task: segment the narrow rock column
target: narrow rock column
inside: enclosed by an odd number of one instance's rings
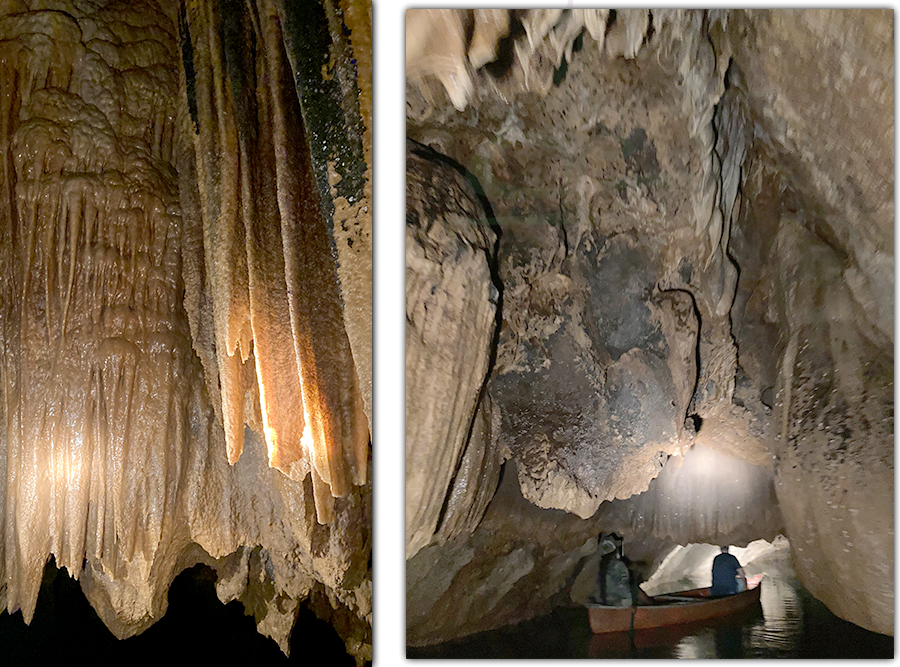
[[[406,493],[407,559],[429,543],[439,528],[446,502],[454,505],[454,515],[472,513],[461,529],[474,528],[493,492],[499,470],[496,447],[492,447],[490,406],[482,398],[494,337],[498,292],[492,281],[490,265],[496,238],[474,191],[457,170],[422,157],[414,144],[407,147],[407,272],[406,295],[407,321],[406,344]],[[470,483],[455,485],[466,478]]]

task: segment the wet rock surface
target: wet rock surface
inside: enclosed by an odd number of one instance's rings
[[[407,557],[414,555],[438,533],[440,541],[472,530],[480,519],[495,487],[499,466],[495,411],[484,390],[495,337],[497,307],[500,296],[491,274],[495,259],[496,235],[475,190],[458,168],[424,147],[410,142],[407,148],[407,272],[406,293],[407,315],[406,366],[414,370],[406,383],[406,498]]]
[[[537,616],[550,604],[566,603],[562,591],[568,578],[574,579],[576,565],[595,550],[596,538],[592,527],[572,514],[557,510],[541,510],[523,498],[515,478],[507,470],[478,528],[471,535],[461,534],[444,543],[428,545],[407,561],[407,644],[417,646],[430,644]]]
[[[220,599],[241,599],[262,631],[286,651],[301,601],[314,598],[322,615],[333,619],[350,653],[361,661],[371,658],[370,511],[367,350],[364,336],[366,260],[356,272],[349,266],[367,244],[365,181],[358,179],[358,210],[350,213],[339,199],[348,192],[335,187],[336,215],[325,215],[278,19],[281,3],[250,3],[232,14],[216,3],[88,2],[7,2],[0,9],[0,181],[0,269],[0,491],[0,604],[32,621],[43,570],[50,555],[76,579],[103,622],[120,639],[143,632],[166,612],[168,587],[179,572],[201,561],[218,571]],[[332,253],[334,217],[356,231],[357,251]],[[238,67],[249,77],[257,67],[265,86],[244,88]],[[354,97],[355,70],[343,72]],[[339,69],[350,61],[347,52],[331,62]]]

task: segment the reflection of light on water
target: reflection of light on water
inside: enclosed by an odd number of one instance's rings
[[[745,625],[739,630],[730,630],[740,634],[734,636],[735,642],[739,640],[742,657],[790,657],[796,654],[797,640],[802,631],[802,610],[797,590],[789,579],[782,578],[776,572],[775,576],[767,576],[763,584],[761,599],[763,618],[756,623]],[[733,656],[722,655],[717,642],[729,628],[706,628],[682,639],[672,650],[672,657],[702,659]]]
[[[766,579],[761,596],[764,617],[763,621],[749,628],[747,646],[752,649],[771,649],[788,651],[792,650],[802,627],[802,617],[800,601],[796,590],[786,579],[776,576]]]
[[[698,647],[694,637],[685,637],[675,648],[672,656],[681,659],[700,659],[704,657],[702,653],[698,651]]]
[[[702,633],[686,637],[674,648],[672,657],[682,659],[700,659],[716,657],[716,649],[714,636],[707,633]]]
[[[586,610],[580,606],[557,610],[547,616],[509,628],[481,633],[473,637],[407,653],[410,658],[569,658],[620,659],[676,658],[683,659],[868,657],[891,658],[894,651],[893,638],[868,632],[839,619],[810,597],[793,573],[788,542],[781,537],[769,545],[751,543],[743,554],[752,568],[766,573],[761,589],[761,606],[736,615],[669,631],[638,633],[629,638],[629,633],[591,634]],[[669,573],[676,577],[693,568],[704,549],[687,549],[683,554],[670,559]],[[669,590],[684,590],[692,586],[686,585]],[[713,548],[708,545],[691,546]]]
[[[681,639],[672,649],[672,657],[694,659],[725,657],[717,643],[720,639],[726,648],[730,640],[733,648],[747,657],[787,657],[795,652],[797,638],[802,630],[802,610],[790,561],[790,548],[785,538],[778,538],[771,543],[761,540],[752,543],[745,548],[732,547],[731,551],[740,561],[749,575],[765,572],[761,595],[763,618],[738,630],[729,630],[722,628],[705,628]],[[716,545],[694,544],[673,548],[644,587],[650,594],[687,588],[694,586],[709,586],[712,560],[720,552]]]

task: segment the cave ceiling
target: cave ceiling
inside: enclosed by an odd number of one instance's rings
[[[876,632],[893,633],[893,346],[894,242],[893,137],[893,13],[886,10],[408,10],[407,15],[407,638],[410,644],[431,643],[534,616],[563,601],[561,593],[602,529],[634,536],[646,554],[688,542],[736,543],[783,534],[790,540],[794,567],[803,584],[837,615]]]

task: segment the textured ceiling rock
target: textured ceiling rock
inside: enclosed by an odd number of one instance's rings
[[[587,519],[603,500],[640,493],[657,473],[666,455],[680,448],[682,416],[687,409],[695,374],[692,342],[697,330],[689,300],[663,294],[649,299],[659,276],[644,253],[625,235],[606,240],[586,233],[576,257],[558,274],[546,262],[524,260],[542,256],[523,237],[527,232],[546,231],[536,223],[503,235],[501,249],[507,327],[501,333],[501,350],[491,392],[503,415],[501,443],[516,462],[523,495],[539,506],[566,509]]]
[[[428,41],[423,41],[407,82],[407,135],[462,164],[479,183],[499,228],[498,273],[502,298],[496,360],[486,386],[501,417],[497,441],[506,464],[502,489],[514,478],[520,494],[533,504],[593,518],[564,525],[582,538],[585,525],[666,540],[750,541],[786,529],[800,579],[837,614],[870,630],[893,632],[893,252],[892,155],[893,111],[892,15],[884,11],[511,10],[493,61],[481,65],[488,49],[461,40],[439,65],[455,77],[429,74]],[[550,607],[566,576],[532,580],[555,557],[534,552],[535,535],[505,551],[482,532],[489,516],[496,532],[503,512],[492,503],[473,535],[423,549],[409,564],[417,574],[410,595],[409,636],[420,643],[478,630],[474,617],[491,626],[520,619],[540,604],[514,591],[527,587]],[[520,578],[504,601],[465,602],[471,618],[448,618],[453,605],[502,562]],[[710,467],[706,498],[676,499],[687,473],[673,465],[681,458],[728,457]],[[468,14],[434,11],[416,18],[465,32],[479,21]],[[453,563],[452,545],[468,554],[455,574],[430,572],[429,556]],[[727,494],[732,472],[747,480],[746,496]],[[427,612],[446,627],[425,629]],[[427,591],[428,604],[412,598]]]
[[[725,69],[712,56],[703,67],[703,82],[681,87],[671,72],[685,55],[676,48],[661,67],[649,56],[639,65],[620,60],[610,64],[608,56],[589,41],[556,72],[564,75],[543,97],[524,91],[518,73],[534,65],[534,59],[516,61],[506,76],[494,79],[484,73],[484,88],[494,84],[510,103],[490,104],[495,93],[480,90],[464,114],[438,105],[428,110],[415,85],[410,88],[411,114],[427,120],[410,124],[409,133],[466,165],[484,189],[500,228],[499,273],[504,286],[503,321],[490,392],[502,415],[501,442],[505,458],[515,459],[523,494],[537,504],[591,516],[602,501],[641,492],[658,473],[665,456],[688,446],[683,427],[686,414],[696,413],[707,419],[733,416],[718,403],[733,392],[735,353],[728,327],[728,305],[733,297],[736,272],[724,251],[730,229],[722,220],[734,210],[735,178],[745,154],[742,97],[734,91],[717,114],[714,106],[724,90]],[[568,32],[573,16],[527,15]],[[557,33],[535,23],[527,31],[538,54],[539,36]],[[718,177],[730,185],[726,196],[720,193]],[[698,49],[696,40],[686,40],[684,49]],[[617,100],[616,104],[595,104],[595,100]],[[722,175],[723,158],[730,171]]]
[[[429,543],[439,530],[441,541],[459,532],[466,534],[476,527],[493,492],[499,470],[496,423],[490,400],[483,396],[495,334],[498,293],[492,279],[496,238],[476,193],[461,173],[449,164],[436,162],[433,152],[410,142],[407,151],[407,264],[406,303],[407,311],[406,366],[413,370],[406,384],[406,486],[407,558]]]
[[[11,5],[0,19],[1,244],[0,249],[0,374],[2,378],[0,602],[31,621],[45,563],[51,555],[76,578],[103,621],[119,638],[142,632],[166,611],[168,586],[180,570],[203,561],[219,571],[222,599],[242,599],[260,627],[287,651],[291,628],[304,598],[326,598],[350,652],[362,661],[371,657],[371,617],[369,435],[358,371],[368,368],[363,344],[356,366],[346,331],[363,317],[361,299],[341,300],[344,284],[364,281],[366,261],[345,280],[336,262],[352,263],[353,253],[334,252],[333,219],[317,185],[317,172],[326,168],[310,154],[293,77],[272,3],[240,4],[237,12],[220,16],[218,3],[120,2],[58,1]],[[266,83],[242,88],[236,67]],[[224,39],[227,46],[206,52],[207,36]],[[328,8],[342,33],[340,6]],[[355,170],[367,173],[361,148]]]

